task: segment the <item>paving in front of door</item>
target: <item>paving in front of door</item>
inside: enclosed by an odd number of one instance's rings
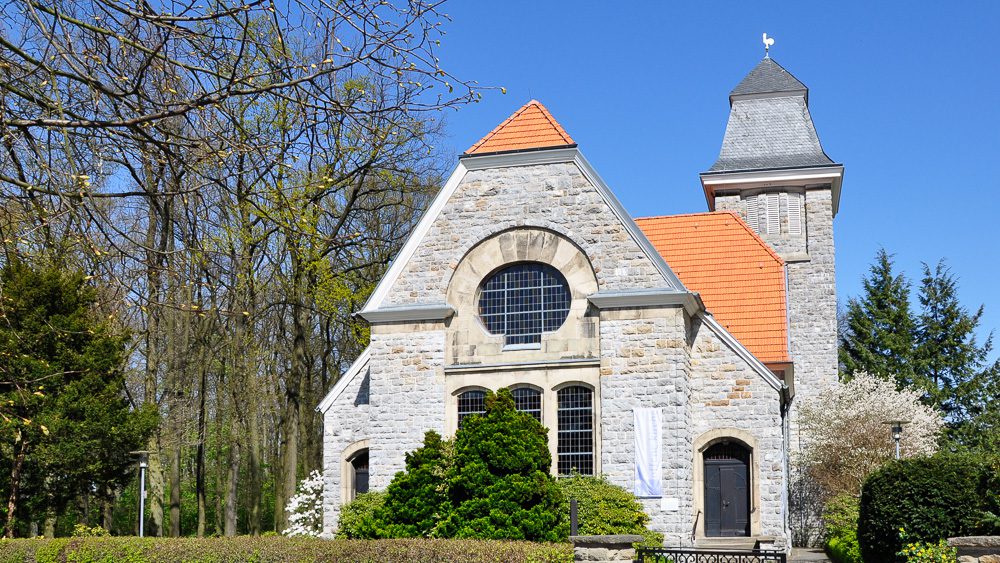
[[[807,562],[816,563],[830,563],[829,559],[824,552],[820,549],[793,548],[791,555],[789,559],[789,563]]]

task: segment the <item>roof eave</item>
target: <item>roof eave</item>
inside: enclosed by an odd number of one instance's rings
[[[730,94],[729,99],[731,108],[735,101],[768,98],[789,97],[800,96],[804,98],[807,106],[808,104],[809,92],[807,88],[792,90],[778,90],[766,92],[760,92],[741,94]]]
[[[503,155],[507,155],[519,153],[526,153],[550,150],[569,149],[577,148],[579,146],[575,143],[570,144],[565,144],[537,147],[487,152],[475,153],[462,153],[459,157],[460,160],[465,160],[473,158],[494,156]]]
[[[840,195],[844,172],[843,163],[828,164],[794,167],[782,167],[740,170],[712,171],[704,172],[699,175],[710,211],[715,211],[714,192],[719,189],[734,189],[739,190],[771,187],[820,185],[826,183],[831,184],[833,213],[835,217],[839,208]]]

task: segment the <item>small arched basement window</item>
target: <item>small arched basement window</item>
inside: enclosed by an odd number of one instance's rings
[[[479,302],[479,314],[486,328],[491,334],[505,336],[505,346],[515,348],[534,348],[540,345],[542,333],[557,330],[567,318],[571,301],[571,294],[566,280],[558,270],[546,264],[534,262],[528,262],[505,267],[486,279],[482,287]]]

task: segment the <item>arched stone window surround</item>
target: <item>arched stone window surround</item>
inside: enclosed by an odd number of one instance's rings
[[[693,446],[693,486],[694,514],[697,515],[696,538],[705,538],[705,486],[704,477],[705,473],[704,454],[707,449],[716,444],[723,442],[735,442],[750,451],[749,477],[750,481],[750,537],[761,535],[760,506],[760,488],[759,452],[757,439],[749,432],[735,428],[720,428],[706,431],[695,439]]]
[[[551,359],[553,354],[568,353],[567,346],[573,347],[572,353],[578,357],[599,356],[596,312],[589,315],[586,297],[598,290],[597,276],[589,259],[578,245],[563,235],[552,230],[533,227],[519,227],[498,232],[474,245],[457,264],[448,285],[446,300],[457,311],[449,326],[449,363],[461,364],[474,362],[493,363],[497,361],[527,361]],[[478,305],[482,284],[494,273],[505,267],[522,262],[537,262],[552,266],[566,279],[572,300],[568,317],[558,330],[543,334],[540,348],[535,350],[504,350],[504,336],[490,334],[479,317]]]
[[[341,469],[342,473],[341,477],[340,498],[341,504],[345,505],[354,499],[354,491],[355,487],[354,476],[354,469],[351,460],[357,455],[365,450],[369,450],[370,442],[369,438],[351,444],[344,449],[341,456]]]

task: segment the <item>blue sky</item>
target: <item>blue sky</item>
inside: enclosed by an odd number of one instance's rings
[[[960,297],[969,308],[984,304],[983,335],[1000,325],[998,222],[1000,209],[1000,2],[983,2],[573,2],[453,0],[444,9],[452,18],[439,53],[443,66],[461,77],[506,88],[507,94],[487,92],[482,102],[447,115],[443,153],[459,154],[532,97],[542,101],[566,129],[634,217],[706,211],[697,173],[707,170],[718,154],[728,115],[728,93],[763,57],[762,31],[776,39],[771,56],[810,88],[810,109],[826,153],[846,167],[841,206],[835,225],[839,301],[860,293],[860,281],[880,246],[895,254],[897,266],[918,282],[921,263],[945,259],[960,279]]]

